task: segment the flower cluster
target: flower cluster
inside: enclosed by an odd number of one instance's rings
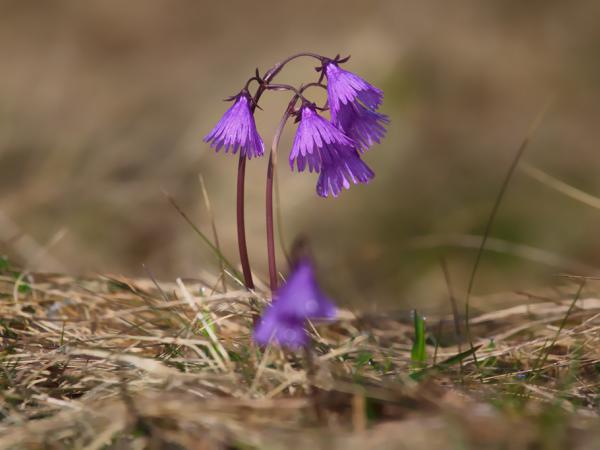
[[[293,97],[285,111],[273,139],[266,182],[266,210],[267,251],[271,292],[275,293],[273,302],[264,314],[254,333],[254,340],[264,346],[272,340],[290,348],[307,346],[309,339],[305,327],[308,320],[335,318],[336,311],[333,303],[319,290],[310,261],[305,258],[298,259],[287,283],[279,289],[275,247],[273,203],[274,163],[280,136],[289,118],[295,116],[298,127],[289,157],[291,170],[315,172],[319,174],[316,189],[320,197],[337,196],[353,184],[365,184],[374,178],[374,173],[362,159],[363,153],[382,140],[386,133],[388,117],[377,111],[383,102],[383,92],[355,74],[339,67],[349,59],[328,58],[312,53],[304,52],[290,56],[267,71],[261,76],[258,69],[238,94],[226,100],[234,102],[210,133],[203,139],[218,151],[224,148],[226,152],[239,153],[236,213],[239,251],[245,285],[249,290],[254,288],[246,241],[244,214],[244,191],[246,160],[264,155],[264,145],[256,127],[254,113],[263,94],[268,91],[293,91]],[[315,69],[320,72],[319,81],[303,85],[299,88],[283,84],[274,84],[273,80],[286,64],[299,57],[317,58],[321,65]],[[306,98],[305,91],[312,86],[327,89],[327,104],[321,108]],[[255,93],[251,95],[249,89],[251,82],[259,83]],[[319,112],[330,110],[330,118],[323,117]]]
[[[330,320],[335,318],[336,310],[332,302],[320,290],[316,280],[313,268],[308,259],[301,259],[289,277],[287,283],[275,293],[272,304],[264,313],[254,333],[254,340],[261,345],[266,345],[272,341],[276,342],[285,347],[292,349],[297,349],[308,345],[309,337],[305,329],[307,320]]]
[[[322,65],[317,69],[327,81],[328,102],[330,113],[330,120],[319,115],[317,106],[303,98],[302,91],[297,91],[302,99],[301,107],[293,112],[299,123],[290,157],[290,166],[301,173],[307,166],[310,172],[318,172],[317,192],[320,197],[337,197],[344,188],[348,189],[352,184],[367,183],[374,177],[374,172],[362,161],[361,154],[383,139],[389,121],[387,116],[377,111],[383,100],[383,92],[355,74],[341,68],[339,64],[347,60],[319,57]],[[232,100],[236,100],[205,140],[219,151],[222,147],[235,153],[240,149],[243,157],[261,156],[264,152],[264,145],[256,129],[253,113],[254,109],[253,101],[246,88]],[[261,84],[260,93],[269,88],[268,82],[257,76],[256,80]],[[312,84],[323,86],[320,82]]]

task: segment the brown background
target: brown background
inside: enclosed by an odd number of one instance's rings
[[[600,4],[596,1],[408,1],[354,2],[349,0],[288,2],[160,0],[51,0],[41,1],[0,1],[0,235],[2,253],[32,269],[83,273],[96,271],[142,275],[145,262],[159,278],[194,277],[217,267],[215,260],[167,203],[160,189],[170,192],[205,232],[210,229],[197,177],[202,172],[207,183],[225,253],[237,263],[234,218],[235,157],[215,156],[201,140],[228,106],[221,99],[236,92],[257,66],[263,70],[291,53],[306,50],[329,55],[352,54],[348,67],[386,91],[383,111],[391,117],[388,138],[365,157],[378,175],[372,185],[355,187],[336,200],[322,200],[315,195],[315,176],[291,174],[284,163],[280,167],[286,241],[301,231],[310,236],[321,268],[321,278],[340,302],[404,308],[445,302],[445,285],[438,259],[445,255],[458,294],[462,292],[475,255],[465,234],[481,234],[507,167],[530,123],[550,97],[555,99],[524,158],[527,162],[591,194],[600,192],[598,145],[600,134]],[[598,211],[567,198],[517,171],[492,232],[493,237],[543,250],[525,249],[526,260],[513,254],[486,253],[475,292],[525,288],[556,279],[556,273],[590,270],[600,265]],[[263,201],[266,159],[250,162],[247,202],[250,250],[256,272],[265,274]],[[283,94],[266,98],[257,120],[265,142],[269,142],[287,98]],[[312,61],[293,64],[280,80],[295,83],[315,76]],[[289,127],[281,150],[288,152],[293,132]]]

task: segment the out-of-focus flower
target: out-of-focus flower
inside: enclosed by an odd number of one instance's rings
[[[332,302],[320,289],[317,283],[312,265],[307,259],[303,259],[296,266],[290,275],[286,284],[279,289],[274,296],[273,302],[264,313],[254,332],[254,340],[261,345],[266,345],[272,340],[285,347],[296,349],[308,344],[309,339],[305,329],[306,320],[328,320],[336,318],[336,309]]]
[[[304,171],[308,165],[309,171],[321,172],[317,186],[317,193],[323,197],[327,197],[330,193],[337,196],[343,188],[349,189],[351,183],[366,183],[374,177],[373,171],[361,160],[357,150],[357,143],[346,135],[329,121],[319,115],[314,105],[306,102],[301,108],[300,115],[300,121],[290,155],[290,165],[293,170],[295,164],[299,172]]]
[[[248,91],[244,89],[237,95],[229,99],[234,101],[233,105],[227,110],[214,128],[203,140],[209,143],[218,152],[221,148],[225,148],[226,153],[231,149],[234,155],[239,149],[242,155],[250,158],[264,155],[264,144],[257,130],[252,109],[252,100]]]
[[[278,315],[272,305],[263,315],[258,326],[254,332],[254,340],[260,345],[266,346],[270,342],[274,342],[285,348],[296,349],[307,346],[309,342],[309,337],[305,329],[305,321]]]
[[[357,75],[339,67],[336,61],[330,60],[324,64],[324,72],[327,78],[328,101],[331,111],[331,116],[334,123],[337,121],[337,116],[342,107],[356,102],[358,100],[371,110],[376,110],[381,104],[383,100],[383,91],[373,86]]]

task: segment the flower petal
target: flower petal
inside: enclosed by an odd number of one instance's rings
[[[337,197],[343,189],[349,189],[351,184],[365,184],[374,178],[375,174],[360,157],[356,149],[341,155],[335,155],[330,159],[328,163],[323,165],[317,184],[317,194],[322,197],[327,197],[331,194],[333,197]]]
[[[332,116],[332,122],[342,130],[357,143],[360,151],[366,151],[376,143],[380,143],[385,136],[386,130],[384,125],[389,123],[389,118],[385,115],[367,108],[357,102],[352,102],[342,106],[335,117]]]
[[[357,75],[341,68],[333,61],[326,63],[324,69],[327,77],[328,101],[331,109],[332,119],[338,114],[343,105],[355,102],[358,100],[364,104],[368,109],[375,110],[380,106],[383,100],[383,91],[373,86]]]

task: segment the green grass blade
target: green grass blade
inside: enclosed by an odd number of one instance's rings
[[[426,362],[427,358],[427,354],[425,344],[425,320],[423,316],[419,315],[418,311],[414,310],[413,318],[414,320],[414,330],[415,336],[414,341],[411,352],[411,359],[413,363],[413,366],[419,368],[424,366]]]

